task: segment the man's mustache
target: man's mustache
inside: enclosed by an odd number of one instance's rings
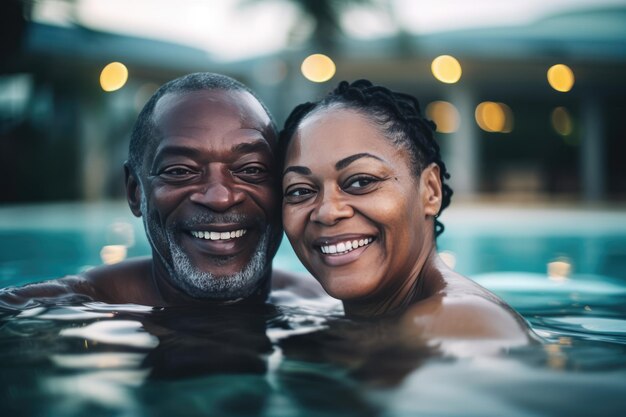
[[[177,226],[185,228],[192,228],[195,226],[211,224],[244,224],[246,225],[261,224],[266,222],[266,220],[260,218],[248,216],[241,213],[217,213],[205,212],[194,215],[177,223]]]

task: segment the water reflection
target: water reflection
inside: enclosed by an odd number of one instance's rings
[[[441,355],[439,347],[420,337],[420,335],[407,333],[396,320],[354,321],[342,319],[328,321],[326,329],[304,334],[295,334],[278,342],[286,361],[299,363],[303,361],[309,363],[332,364],[334,368],[351,377],[375,386],[392,386],[401,382],[406,375],[414,371],[427,359]]]
[[[137,321],[127,320],[103,320],[87,325],[83,327],[62,329],[58,335],[65,337],[75,337],[84,339],[93,343],[101,343],[148,349],[158,346],[159,342],[156,337],[143,331],[142,323]]]
[[[624,288],[613,281],[572,278],[565,282],[552,282],[543,274],[529,277],[532,289],[518,276],[499,274],[493,287],[522,309],[545,343],[484,355],[453,353],[443,344],[424,339],[418,331],[408,332],[392,319],[369,321],[346,320],[334,301],[297,302],[286,293],[277,292],[273,297],[284,302],[283,306],[223,306],[210,309],[162,309],[143,306],[94,303],[60,306],[39,306],[0,319],[0,398],[8,415],[106,416],[111,415],[201,415],[292,416],[334,415],[349,416],[444,415],[513,415],[561,414],[588,415],[592,407],[573,406],[571,392],[585,404],[592,404],[599,394],[606,399],[599,406],[604,413],[615,413],[625,406],[622,393],[626,386],[626,313],[623,306]],[[555,302],[555,309],[532,309],[539,295],[543,308],[548,298]],[[622,306],[610,302],[619,299]],[[468,349],[457,343],[458,350]]]

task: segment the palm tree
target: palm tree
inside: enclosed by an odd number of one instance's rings
[[[310,42],[312,49],[323,51],[332,51],[336,49],[337,39],[341,36],[342,32],[340,22],[340,18],[345,9],[351,6],[358,5],[367,5],[376,7],[376,0],[289,0],[289,2],[296,6],[304,18],[309,20],[313,23],[314,27],[310,37]],[[265,0],[242,0],[242,4],[259,3]],[[295,24],[299,26],[302,22],[300,21]]]

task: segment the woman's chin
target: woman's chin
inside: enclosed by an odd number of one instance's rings
[[[366,281],[362,279],[363,275],[361,274],[357,274],[353,277],[348,276],[334,277],[331,279],[323,278],[319,280],[326,292],[332,297],[344,301],[354,301],[368,298],[374,291],[374,285],[367,285]]]

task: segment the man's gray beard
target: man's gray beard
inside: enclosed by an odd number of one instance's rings
[[[227,299],[231,300],[249,297],[258,289],[268,269],[267,254],[270,232],[269,225],[262,235],[250,261],[240,272],[226,276],[218,276],[209,272],[202,271],[195,267],[187,255],[173,239],[169,230],[167,232],[173,268],[170,274],[175,284],[192,297],[212,299]],[[225,259],[224,264],[229,262]]]
[[[174,230],[164,230],[160,228],[149,227],[149,213],[147,209],[147,199],[142,191],[141,196],[141,208],[144,226],[150,242],[153,248],[163,247],[163,244],[167,244],[172,258],[170,262],[160,251],[155,251],[168,271],[172,284],[190,296],[197,298],[228,300],[234,300],[251,296],[260,286],[266,273],[269,273],[268,256],[268,248],[272,234],[271,226],[268,224],[261,236],[250,262],[240,271],[230,276],[220,276],[200,270],[193,265],[189,257],[176,242],[174,238]],[[222,263],[228,263],[228,259],[224,259]],[[162,245],[156,245],[157,241]]]

